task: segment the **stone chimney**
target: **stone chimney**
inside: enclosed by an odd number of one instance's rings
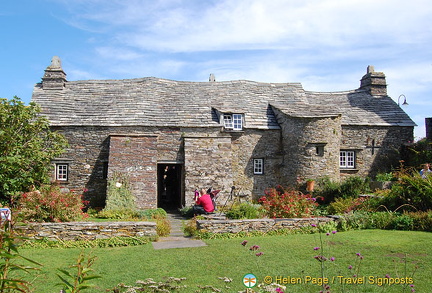
[[[432,117],[428,118],[425,118],[426,137],[427,139],[432,140]]]
[[[66,79],[66,75],[62,68],[60,59],[58,56],[54,56],[51,61],[51,65],[46,68],[45,73],[42,79],[42,83],[43,89],[63,89],[67,80]]]
[[[366,90],[372,95],[383,96],[387,96],[387,88],[386,80],[385,76],[383,72],[375,72],[374,70],[374,66],[369,65],[367,68],[367,73],[363,76],[361,80],[360,89],[362,89]]]

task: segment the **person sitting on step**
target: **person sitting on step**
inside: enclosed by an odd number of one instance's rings
[[[214,212],[214,205],[210,196],[203,187],[199,193],[199,195],[195,197],[195,204],[193,207],[194,214],[206,214]]]

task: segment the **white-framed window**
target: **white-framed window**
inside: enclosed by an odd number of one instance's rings
[[[350,169],[354,169],[355,167],[355,151],[341,150],[340,153],[340,158],[339,160],[340,164],[340,168]]]
[[[256,159],[253,159],[253,173],[257,175],[260,175],[264,173],[264,159],[260,158]]]
[[[237,130],[242,130],[243,126],[243,115],[241,114],[224,114],[223,117],[224,122],[224,126],[226,129]]]
[[[56,164],[56,168],[55,172],[56,180],[59,181],[67,181],[68,179],[68,164]]]

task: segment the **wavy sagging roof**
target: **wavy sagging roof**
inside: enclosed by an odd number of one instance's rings
[[[273,129],[278,127],[271,106],[276,107],[288,115],[299,117],[320,117],[342,114],[342,124],[355,125],[415,126],[415,124],[409,117],[391,98],[386,96],[374,97],[363,91],[358,90],[334,93],[305,92],[300,83],[264,83],[249,81],[203,82],[194,82],[176,81],[150,77],[145,78],[118,80],[101,80],[67,81],[62,89],[44,89],[41,82],[35,86],[32,100],[41,106],[43,114],[47,116],[53,126],[163,126],[188,127],[219,127],[220,123],[214,117],[214,111],[221,113],[243,113],[245,117],[245,128]]]

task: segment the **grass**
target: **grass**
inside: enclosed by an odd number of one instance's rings
[[[391,278],[402,277],[413,277],[416,292],[432,292],[432,286],[430,268],[432,264],[432,252],[428,249],[432,239],[432,233],[405,231],[361,230],[357,231],[339,232],[331,236],[321,235],[324,241],[321,246],[320,234],[303,234],[283,236],[267,236],[247,238],[248,244],[244,247],[240,244],[244,239],[223,239],[204,240],[209,245],[204,247],[158,250],[154,250],[151,244],[140,246],[116,248],[102,248],[85,250],[98,257],[93,268],[102,278],[91,281],[98,287],[84,292],[104,292],[120,283],[132,285],[138,280],[149,278],[161,281],[168,277],[184,277],[188,279],[181,284],[187,285],[188,289],[180,292],[197,292],[197,285],[212,285],[226,292],[235,292],[246,289],[242,283],[243,276],[248,273],[255,273],[260,283],[265,276],[278,277],[293,277],[302,279],[302,284],[284,284],[288,287],[284,292],[318,292],[322,289],[317,284],[305,284],[304,281],[307,276],[317,278],[321,276],[320,262],[313,258],[319,253],[336,258],[335,262],[325,261],[324,275],[330,278],[330,283],[335,276],[334,284],[331,284],[331,292],[411,292],[411,288],[404,288],[400,285],[382,286],[367,283],[370,277],[384,278],[387,273]],[[58,268],[66,268],[74,263],[82,249],[20,249],[23,255],[44,264],[40,276],[35,280],[36,292],[59,292],[60,287],[54,285],[60,282],[56,274]],[[341,285],[337,276],[348,277],[350,281],[356,272],[360,278],[365,275],[367,284],[349,285]],[[258,257],[247,249],[253,245],[259,245],[263,255]],[[233,279],[228,290],[218,277],[228,277]],[[360,253],[364,258],[358,267],[359,258],[355,253]],[[322,247],[317,252],[312,247]],[[347,269],[350,265],[354,266],[352,270]]]

